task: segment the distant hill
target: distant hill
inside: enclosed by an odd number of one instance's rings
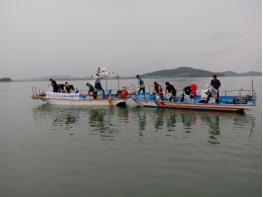
[[[221,77],[226,76],[262,76],[262,73],[253,71],[243,73],[239,73],[231,71],[219,72],[213,72],[201,69],[197,69],[189,67],[178,67],[180,68],[155,71],[153,72],[144,74],[143,76],[152,78],[153,77],[210,77],[214,74],[216,74]]]
[[[6,78],[0,78],[0,82],[12,82],[12,79],[10,78],[4,77]]]
[[[238,73],[230,71],[227,71],[222,73],[224,76],[262,76],[262,73],[261,72],[251,71],[243,73]]]

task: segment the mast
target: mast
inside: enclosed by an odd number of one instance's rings
[[[117,76],[118,86],[118,90],[120,90],[120,88],[119,85],[120,87],[119,80],[119,76],[117,72]]]
[[[253,83],[253,79],[251,82],[252,94],[252,98],[254,95],[254,90]]]

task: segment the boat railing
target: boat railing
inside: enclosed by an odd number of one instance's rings
[[[107,95],[113,95],[117,94],[118,89],[109,89],[105,92],[106,94]],[[136,94],[136,89],[133,87],[129,87],[125,89],[127,90],[129,95],[133,95]],[[89,90],[85,89],[85,90],[83,89],[78,91],[80,92],[79,93],[84,95],[88,95]]]
[[[252,97],[256,96],[256,91],[253,89],[246,89],[240,88],[242,89],[226,90],[219,90],[220,96],[245,96],[249,95],[250,96],[254,96]],[[149,93],[155,92],[154,91],[154,86],[147,86],[147,89]],[[179,93],[179,95],[183,93],[183,90],[180,90],[176,89],[177,93],[178,95]],[[202,89],[198,89],[197,92],[197,94],[200,94],[200,90]],[[162,87],[164,92],[165,92],[165,87]]]
[[[223,97],[223,95],[226,96],[246,96],[248,95],[253,97],[256,96],[256,91],[254,90],[250,90],[242,89],[242,88],[238,90],[221,90],[219,91]]]
[[[32,98],[35,99],[39,99],[45,96],[45,90],[35,87],[32,87]]]

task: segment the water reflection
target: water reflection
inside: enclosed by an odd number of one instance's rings
[[[113,140],[122,132],[125,136],[125,132],[130,131],[136,131],[132,133],[137,135],[140,140],[147,137],[143,132],[147,132],[152,135],[155,132],[159,132],[163,135],[176,137],[181,136],[189,138],[191,137],[190,133],[195,133],[197,131],[206,137],[206,141],[212,144],[220,144],[220,136],[223,131],[229,131],[233,132],[241,129],[246,132],[249,131],[248,137],[251,137],[255,126],[255,119],[254,115],[244,114],[209,112],[167,110],[150,108],[112,108],[104,107],[98,108],[60,107],[49,105],[42,105],[42,106],[32,109],[34,119],[37,124],[50,124],[53,130],[58,132],[67,131],[74,133],[78,131],[85,132],[89,135],[94,136],[99,136],[101,140]]]
[[[89,116],[88,120],[89,124],[90,127],[94,129],[92,129],[88,128],[88,133],[89,131],[90,135],[98,135],[100,136],[102,140],[114,140],[114,138],[119,132],[118,128],[115,124],[113,119],[115,115],[114,114],[114,110],[111,108],[103,108],[99,109],[92,109],[88,110]]]
[[[40,125],[43,121],[50,120],[51,120],[52,130],[57,130],[60,128],[65,129],[63,130],[68,130],[79,124],[80,116],[80,109],[78,108],[66,108],[53,106],[51,105],[46,104],[32,109],[33,115],[35,122],[40,123]]]
[[[139,126],[139,130],[145,130],[146,126],[146,115],[145,111],[138,110],[137,114],[138,112],[138,120]]]
[[[168,131],[174,131],[176,126],[177,121],[177,117],[176,114],[178,113],[168,113],[168,115],[166,117],[166,123]]]
[[[194,126],[197,118],[197,116],[196,118],[197,114],[192,112],[186,111],[180,111],[181,117],[181,121],[183,125],[183,127],[187,133],[191,133],[189,132],[193,131],[192,128],[193,124]]]
[[[207,123],[208,127],[209,135],[208,143],[209,142],[213,144],[220,144],[219,140],[218,140],[217,136],[220,135],[220,119],[218,115],[216,116],[203,115],[201,118],[202,121],[206,123]],[[224,124],[223,121],[222,124]]]
[[[156,115],[155,121],[154,125],[156,130],[163,129],[164,122],[164,118],[165,110],[164,110],[160,109],[162,110],[157,110],[155,111]]]

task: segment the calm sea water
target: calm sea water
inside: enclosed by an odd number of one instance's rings
[[[257,94],[257,107],[243,114],[210,112],[163,110],[147,108],[121,108],[95,107],[91,108],[71,107],[58,107],[44,104],[40,101],[31,100],[31,85],[47,89],[47,82],[0,83],[0,90],[0,196],[6,197],[55,196],[71,197],[90,196],[103,197],[144,196],[210,196],[261,196],[262,158],[261,148],[262,144],[261,103],[261,78],[254,78],[245,77],[241,78],[221,78],[222,89],[250,89],[252,78]],[[199,87],[203,87],[211,79],[187,78],[157,80],[163,83],[171,80],[179,90],[191,82],[196,82]],[[134,80],[121,80],[120,85],[126,85],[137,84]],[[84,89],[85,81],[73,81],[80,89]],[[117,88],[116,81],[109,81],[107,86]],[[146,80],[146,84],[151,84],[154,80]]]

